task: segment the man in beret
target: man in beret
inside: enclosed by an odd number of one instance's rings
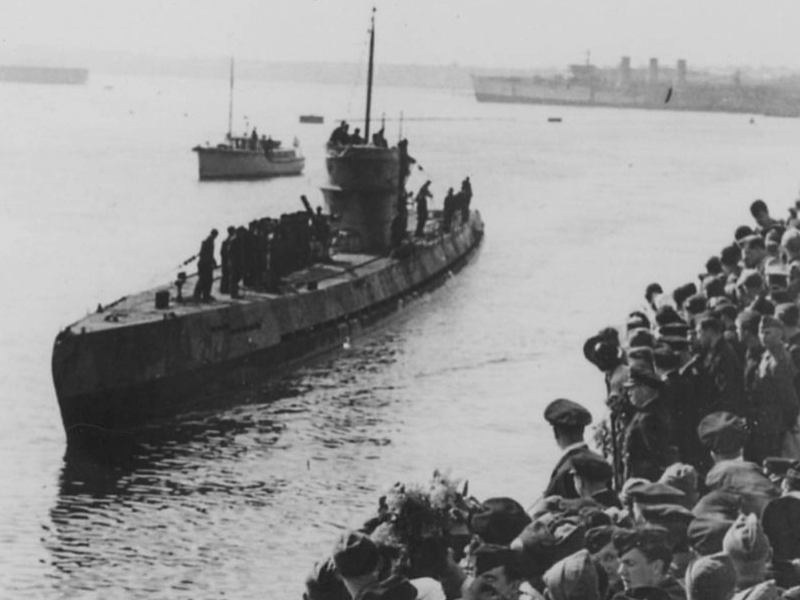
[[[767,257],[767,252],[764,238],[757,234],[753,234],[742,239],[743,262],[745,267],[749,269],[755,269],[763,275],[765,266],[765,260]]]
[[[770,215],[768,207],[763,200],[757,199],[751,203],[750,212],[757,225],[755,231],[759,233],[764,234],[774,229],[784,229],[785,225],[782,221],[772,218]]]
[[[757,368],[746,383],[748,393],[745,413],[751,433],[749,441],[745,449],[745,457],[749,460],[761,464],[766,457],[781,455],[781,444],[785,435],[795,428],[800,405],[794,385],[795,371],[788,353],[783,342],[783,325],[779,319],[766,315],[760,319],[758,333],[760,344],[764,349]]]
[[[710,315],[704,315],[696,320],[695,332],[700,349],[694,369],[696,376],[698,395],[702,405],[701,414],[724,410],[741,415],[744,408],[744,388],[742,378],[742,365],[734,350],[724,338],[723,326],[720,320]]]
[[[743,269],[740,274],[736,284],[736,296],[737,302],[740,308],[744,308],[763,296],[766,291],[762,275],[757,271],[753,269]]]
[[[634,529],[618,531],[612,538],[620,560],[619,574],[626,591],[634,593],[638,588],[649,587],[657,587],[667,592],[672,600],[685,600],[685,593],[679,582],[669,574],[669,567],[672,561],[672,551],[669,546],[667,531],[660,527],[642,527]]]
[[[664,382],[652,371],[642,368],[631,367],[629,389],[629,402],[635,412],[625,431],[623,451],[623,459],[625,470],[625,478],[642,477],[651,480],[657,480],[667,466],[678,460],[678,454],[672,417],[669,408],[660,394]]]
[[[561,450],[562,454],[553,471],[550,480],[544,493],[544,497],[556,495],[566,498],[578,498],[579,496],[574,484],[572,474],[572,457],[579,455],[591,455],[601,458],[598,454],[590,450],[584,439],[584,430],[592,421],[591,413],[581,405],[568,399],[556,399],[545,408],[544,418],[552,427],[557,444]]]
[[[706,486],[712,490],[724,490],[731,491],[752,502],[757,508],[758,515],[762,513],[767,502],[778,495],[778,490],[763,472],[760,465],[744,460],[744,447],[749,435],[746,422],[732,413],[718,412],[705,416],[698,427],[698,434],[704,446],[708,448],[715,464],[706,476]]]
[[[591,454],[578,454],[571,458],[573,478],[576,490],[581,498],[591,499],[605,507],[615,507],[621,509],[622,505],[617,495],[609,486],[613,476],[613,468],[606,460],[599,456]]]

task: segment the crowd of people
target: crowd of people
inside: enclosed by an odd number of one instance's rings
[[[333,146],[362,145],[368,142],[361,134],[360,128],[355,128],[351,134],[349,130],[350,125],[344,119],[333,131],[329,138],[328,145]],[[383,148],[387,148],[388,144],[384,132],[384,126],[372,135],[372,145]]]
[[[315,263],[329,260],[331,233],[328,220],[319,207],[313,212],[306,198],[302,197],[307,210],[283,214],[277,219],[267,217],[249,222],[248,226],[228,227],[227,236],[220,245],[220,264],[221,270],[220,293],[236,298],[241,298],[241,285],[261,292],[278,293],[281,277]],[[207,302],[214,300],[211,294],[215,266],[214,245],[219,232],[215,229],[203,240],[198,257],[198,279],[193,296],[196,301]]]
[[[475,499],[461,483],[437,472],[428,486],[395,485],[378,503],[374,515],[359,528],[342,535],[327,558],[316,564],[306,581],[305,600],[541,599],[558,600],[765,600],[800,598],[800,317],[800,223],[800,200],[785,221],[772,218],[760,199],[750,206],[754,223],[737,228],[730,244],[708,260],[700,277],[667,293],[656,282],[646,287],[646,308],[629,314],[623,328],[607,327],[586,341],[583,354],[605,375],[607,412],[593,431],[599,453],[589,448],[585,433],[595,420],[586,407],[565,398],[552,401],[543,412],[562,454],[540,499],[526,509],[511,497]]]

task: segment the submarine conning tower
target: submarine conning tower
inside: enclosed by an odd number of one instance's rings
[[[321,187],[331,219],[331,232],[335,235],[343,231],[351,242],[347,245],[350,251],[382,254],[388,252],[391,246],[391,224],[398,211],[400,194],[404,192],[404,186],[400,180],[400,148],[387,148],[370,145],[348,145],[329,148],[326,163],[328,174],[328,184]]]

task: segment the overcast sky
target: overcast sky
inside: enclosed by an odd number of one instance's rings
[[[681,57],[696,65],[800,66],[800,0],[376,0],[0,0],[0,30],[3,47],[38,46],[128,51],[174,57],[225,56],[282,61],[360,61],[364,53],[371,6],[377,5],[377,60],[389,63],[452,64],[521,68],[582,62],[590,50],[592,62],[602,65],[616,64],[622,55],[630,55],[634,66],[644,64],[651,55],[670,65]]]

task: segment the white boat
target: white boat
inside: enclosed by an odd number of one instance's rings
[[[234,70],[233,59],[231,59],[230,72],[230,90],[228,131],[224,142],[213,146],[195,146],[192,150],[198,154],[199,180],[240,179],[257,179],[301,174],[305,164],[305,159],[299,149],[299,144],[296,137],[292,148],[283,148],[281,142],[264,136],[258,137],[254,128],[251,134],[239,137],[232,134]]]
[[[246,137],[236,137],[228,135],[225,143],[219,144],[215,147],[209,146],[197,146],[192,150],[198,153],[200,180],[229,179],[251,179],[302,174],[306,160],[297,147],[282,148],[279,142],[269,139]]]

